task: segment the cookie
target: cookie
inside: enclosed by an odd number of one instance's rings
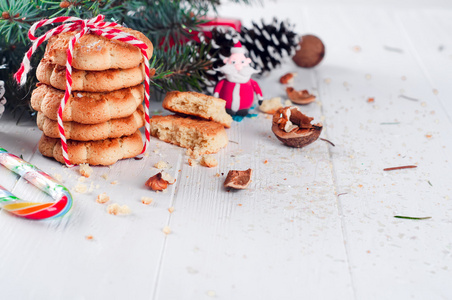
[[[108,139],[97,141],[89,141],[85,142],[69,140],[67,142],[69,159],[71,163],[76,165],[84,163],[92,165],[111,165],[119,160],[134,157],[141,153],[143,146],[141,134],[139,130],[131,135],[118,138]],[[64,164],[60,139],[52,138],[42,135],[42,136],[38,144],[38,148],[42,155],[56,159],[59,162]]]
[[[97,71],[111,69],[129,69],[138,66],[143,60],[141,52],[138,47],[117,40],[113,40],[94,34],[85,34],[75,45],[73,53],[72,67],[76,69],[83,70]],[[44,57],[52,63],[65,67],[67,56],[66,51],[71,40],[77,32],[66,32],[52,37],[49,39]],[[118,27],[121,30],[132,35],[145,43],[148,47],[146,52],[150,60],[153,52],[153,46],[149,39],[140,32],[128,28]]]
[[[225,107],[226,102],[222,99],[194,92],[185,92],[173,91],[167,93],[162,105],[164,108],[173,112],[196,116],[207,120],[211,120],[219,123],[228,128],[231,126],[232,121],[232,117],[226,112]]]
[[[81,92],[73,92],[67,103],[63,112],[63,121],[67,122],[72,121],[84,124],[94,124],[103,123],[113,119],[123,118],[131,115],[143,101],[144,95],[144,88],[141,84],[134,87],[127,88],[107,93]],[[34,109],[42,113],[51,120],[57,120],[57,112],[61,101],[65,92],[44,84],[38,84],[38,87],[33,91],[31,99],[31,104]]]
[[[98,92],[108,92],[128,87],[135,86],[143,82],[145,78],[142,64],[129,69],[111,69],[103,71],[88,71],[73,69],[72,76],[72,90],[75,91]],[[43,59],[38,66],[36,72],[36,76],[39,81],[58,89],[62,90],[66,90],[66,68],[52,63],[48,59]]]
[[[219,123],[188,117],[183,117],[175,115],[171,115],[169,116],[153,116],[150,120],[150,131],[151,135],[160,139],[166,142],[190,149],[200,154],[216,153],[222,148],[226,146],[228,142],[228,138],[224,127]]]
[[[115,119],[102,123],[96,124],[83,124],[75,122],[63,122],[66,138],[68,139],[80,141],[101,140],[109,138],[115,138],[132,134],[141,127],[144,126],[144,112],[142,106],[139,106],[137,110],[131,115],[125,118]],[[38,111],[37,120],[38,128],[47,136],[53,138],[59,138],[58,122],[48,118],[42,113]]]

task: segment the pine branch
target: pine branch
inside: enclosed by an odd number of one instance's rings
[[[201,18],[206,15],[207,11],[202,7],[190,6],[192,7],[185,7],[182,1],[148,1],[141,0],[137,1],[129,1],[123,5],[126,11],[128,11],[124,18],[124,22],[128,27],[142,29],[142,31],[151,41],[154,45],[158,45],[165,49],[169,47],[174,43],[179,44],[190,36],[190,32],[195,30],[198,26],[206,21]]]
[[[153,80],[159,87],[160,91],[181,90],[179,91],[190,90],[202,91],[204,86],[203,82],[206,75],[206,71],[210,68],[212,63],[209,58],[209,47],[204,44],[187,44],[173,47],[165,52],[160,49],[156,50],[154,54],[156,58],[153,64],[153,67],[158,66],[156,69],[156,76],[154,76]]]

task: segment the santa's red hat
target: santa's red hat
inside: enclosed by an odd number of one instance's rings
[[[232,49],[231,47],[231,54],[233,54],[240,53],[245,54],[245,50],[242,46],[240,41],[236,43]]]

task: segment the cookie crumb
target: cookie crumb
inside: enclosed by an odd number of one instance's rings
[[[120,213],[126,215],[132,214],[131,213],[131,209],[126,205],[122,205],[120,208]]]
[[[170,183],[170,185],[175,183],[176,179],[174,178],[169,174],[165,172],[160,173],[162,174],[162,179],[168,182],[169,185]]]
[[[217,173],[213,176],[218,177],[220,177],[220,175],[221,174]]]
[[[93,172],[93,170],[89,165],[89,164],[84,163],[79,165],[79,171],[81,175],[87,178],[89,178]]]
[[[107,211],[109,214],[116,215],[121,214],[126,215],[131,213],[131,212],[130,208],[126,205],[123,205],[121,206],[115,203],[113,204],[112,204],[107,207]]]
[[[75,187],[75,192],[83,194],[87,192],[88,190],[87,186],[83,184],[78,183]]]
[[[218,164],[218,162],[213,156],[209,155],[204,155],[201,157],[200,164],[200,165],[211,168],[214,167],[216,167]]]
[[[108,179],[108,174],[106,173],[105,173],[100,176],[106,180]]]
[[[175,209],[173,208],[175,207],[171,207],[169,208],[168,209],[169,213],[173,213]]]
[[[284,102],[284,106],[286,107],[287,106],[292,106],[293,104],[293,103],[290,99],[286,99]]]
[[[207,295],[210,297],[216,297],[216,295],[215,291],[209,290],[208,292],[207,290]]]
[[[86,240],[93,240],[93,236],[92,235],[88,235],[84,238],[86,238]]]
[[[57,173],[55,173],[54,175],[53,173],[53,178],[60,182],[63,182],[63,179],[61,174]]]
[[[109,201],[110,199],[110,198],[105,192],[103,193],[98,195],[96,201],[98,203],[103,204]]]
[[[157,162],[155,165],[154,163],[154,168],[160,169],[164,169],[169,167],[169,166],[166,162],[162,161]]]
[[[116,185],[119,184],[119,181],[116,180],[111,182],[112,185]]]
[[[141,197],[141,202],[146,205],[148,205],[152,203],[153,202],[153,198],[149,197],[143,197],[145,196]]]
[[[186,151],[186,155],[187,155],[194,159],[198,159],[200,155],[199,150],[197,150],[187,149]]]
[[[169,226],[165,226],[162,231],[163,233],[167,235],[171,233],[171,230]]]
[[[197,164],[197,161],[191,158],[188,158],[188,162],[189,166],[193,166]]]

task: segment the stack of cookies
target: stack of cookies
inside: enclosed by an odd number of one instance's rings
[[[144,97],[144,71],[142,54],[138,48],[123,42],[111,40],[94,34],[86,34],[75,44],[72,65],[72,94],[66,105],[62,116],[68,147],[69,160],[73,164],[110,165],[119,160],[136,156],[142,151],[143,141],[139,128],[144,126],[144,113],[142,104]],[[52,157],[64,164],[57,120],[57,112],[66,87],[66,52],[69,42],[76,33],[68,32],[50,38],[44,56],[37,69],[36,76],[40,82],[32,95],[31,102],[33,109],[38,111],[37,122],[39,129],[44,132],[38,146],[40,152],[45,156]],[[152,55],[153,47],[151,42],[140,32],[125,28],[120,28],[148,45],[147,52],[149,59]]]
[[[153,116],[150,121],[150,134],[166,142],[171,143],[189,149],[193,156],[218,152],[222,148],[226,146],[228,142],[228,138],[225,129],[230,127],[232,122],[232,117],[226,113],[225,106],[226,102],[218,98],[194,92],[182,92],[174,91],[167,93],[162,105],[166,109],[177,114],[166,116]]]

